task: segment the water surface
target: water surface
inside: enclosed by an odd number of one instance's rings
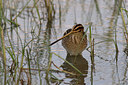
[[[124,49],[127,47],[123,32],[124,27],[123,26],[122,19],[120,11],[121,8],[125,8],[128,9],[128,2],[124,0],[109,0],[111,1],[105,0],[54,0],[50,2],[50,7],[47,7],[45,1],[39,0],[36,5],[39,11],[39,16],[37,10],[35,6],[33,1],[30,1],[25,9],[17,19],[17,23],[21,26],[17,29],[12,25],[8,24],[5,31],[5,42],[7,47],[11,47],[8,39],[7,32],[9,33],[9,37],[17,55],[18,55],[18,60],[20,64],[22,53],[16,49],[21,49],[21,44],[23,43],[27,43],[31,41],[25,49],[29,51],[31,63],[31,68],[36,69],[48,69],[49,57],[52,53],[54,53],[69,61],[71,63],[83,73],[84,73],[84,76],[73,75],[59,71],[60,72],[56,72],[58,70],[52,63],[51,69],[57,70],[55,71],[51,71],[47,79],[46,76],[47,75],[46,71],[41,71],[31,70],[31,77],[32,81],[31,85],[128,85],[128,72],[127,74],[128,66],[128,61],[127,56],[124,52]],[[73,27],[74,23],[79,23],[83,24],[86,30],[89,26],[90,21],[92,24],[92,38],[94,38],[94,64],[92,69],[90,53],[87,49],[78,58],[70,57],[69,58],[65,50],[61,45],[61,41],[50,47],[48,45],[52,42],[61,37],[66,30]],[[5,3],[5,13],[7,18],[10,19],[10,16],[15,17],[15,14],[19,12],[25,5],[28,1],[20,1],[14,0],[13,2],[7,1],[9,4]],[[53,63],[61,69],[65,70],[69,72],[79,73],[75,70],[68,64],[57,56],[52,54],[52,59]],[[24,81],[24,85],[28,83],[28,77],[27,72],[23,71],[20,79]],[[8,72],[11,67],[12,63],[12,59],[11,59],[9,54],[7,52],[7,68]],[[27,56],[24,56],[23,68],[28,68],[27,62]],[[10,85],[14,85],[15,84],[12,77],[7,77],[7,81],[11,81]],[[1,81],[1,85],[3,84],[3,74],[4,73],[0,72],[1,76],[0,75]],[[114,41],[117,40],[117,44],[119,52],[117,52]],[[87,31],[88,39],[88,47],[90,46],[89,41],[89,31]],[[18,35],[21,37],[22,43],[19,38],[17,35],[16,30],[18,31]],[[127,17],[123,11],[126,22],[127,24]],[[14,16],[10,15],[14,13]],[[60,80],[53,79],[55,78]],[[16,29],[12,29],[12,27]],[[11,73],[7,74],[10,75]],[[115,36],[116,33],[116,38]]]

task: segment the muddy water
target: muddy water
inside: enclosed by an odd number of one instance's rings
[[[40,69],[46,69],[48,68],[48,64],[50,53],[54,53],[60,56],[68,61],[81,71],[81,72],[85,74],[83,76],[79,75],[72,75],[68,73],[62,72],[50,72],[56,77],[54,77],[49,74],[48,78],[46,78],[46,74],[47,75],[45,71],[41,71],[40,74],[38,71],[32,70],[32,85],[128,85],[128,72],[127,74],[128,66],[128,62],[127,55],[123,52],[126,47],[126,43],[123,32],[124,27],[123,26],[120,10],[120,7],[126,7],[127,10],[128,5],[128,1],[116,0],[109,0],[111,1],[105,0],[54,0],[53,3],[54,8],[54,12],[52,12],[52,14],[46,12],[48,11],[44,6],[44,1],[39,1],[38,6],[41,19],[41,23],[38,19],[38,17],[39,17],[35,8],[33,8],[31,13],[31,9],[27,8],[24,11],[17,19],[18,24],[20,24],[19,35],[20,37],[21,35],[21,40],[26,43],[32,39],[33,37],[35,38],[26,49],[32,48],[31,49],[31,68]],[[72,28],[75,23],[82,23],[86,30],[88,28],[90,21],[92,24],[92,38],[94,38],[94,54],[95,52],[94,59],[94,63],[93,68],[91,63],[90,52],[87,50],[84,51],[81,56],[77,57],[69,57],[64,49],[61,44],[61,41],[57,43],[50,47],[47,45],[49,44],[62,36],[63,36],[63,34],[67,29]],[[68,64],[63,60],[57,56],[53,54],[52,56],[52,60],[55,65],[66,71],[78,74],[79,73],[75,70]],[[20,44],[20,41],[16,35],[16,31],[12,32],[8,29],[10,37],[14,47],[16,51],[17,47],[21,48]],[[25,5],[26,1],[24,3],[19,1],[19,6],[16,6],[18,11],[19,10]],[[27,83],[27,76],[25,72],[23,72],[21,78],[24,79],[25,83]],[[24,58],[24,63],[23,68],[28,68],[26,58]],[[9,48],[10,44],[6,42],[8,42],[8,38],[9,37],[5,36],[5,37],[6,44]],[[118,52],[117,53],[116,48],[114,43],[117,39]],[[52,63],[51,68],[51,69],[58,70]],[[33,6],[33,2],[30,2],[29,5],[31,7]],[[7,12],[9,18],[9,14],[8,11],[12,9],[7,9],[6,8]],[[89,37],[88,38],[88,44],[87,48],[90,46],[89,41]],[[13,61],[9,57],[7,62]],[[20,57],[23,56],[19,54],[19,63],[21,59]],[[87,36],[89,36],[89,32],[88,30],[87,32]],[[39,35],[38,39],[37,40],[36,36]],[[9,62],[8,66],[12,65]],[[126,15],[123,16],[127,19]],[[50,15],[50,18],[46,17]],[[10,28],[9,24],[8,26],[7,24],[8,28]],[[10,55],[7,53],[8,57]],[[10,80],[9,81],[12,79],[9,76]],[[56,78],[60,80],[53,79]],[[14,2],[11,3],[10,5],[14,3]],[[0,77],[3,78],[3,76]],[[115,36],[116,33],[116,38]]]
[[[69,4],[65,7],[69,7],[67,12],[64,17],[62,11],[62,27],[61,32],[59,29],[61,28],[57,28],[57,32],[61,35],[56,37],[58,37],[62,36],[63,32],[67,29],[72,27],[74,24],[72,23],[82,23],[85,27],[86,28],[89,26],[85,25],[89,22],[92,22],[92,38],[93,36],[95,42],[93,43],[99,43],[94,46],[95,50],[95,57],[94,62],[95,66],[93,71],[92,73],[91,65],[90,54],[86,49],[83,53],[83,59],[81,59],[81,58],[77,60],[77,65],[78,63],[79,68],[84,68],[79,70],[83,71],[81,70],[87,71],[87,76],[81,77],[72,76],[65,74],[56,74],[57,77],[61,79],[62,77],[64,80],[62,84],[63,85],[73,84],[76,85],[85,85],[83,84],[90,85],[127,85],[128,83],[127,75],[128,77],[127,69],[128,69],[127,65],[128,63],[126,54],[123,52],[125,47],[126,47],[125,41],[122,29],[122,19],[120,14],[120,12],[118,16],[118,7],[114,6],[115,5],[115,1],[110,1],[94,0],[85,0],[87,1],[81,0],[81,1],[75,0],[77,1],[69,1]],[[61,42],[59,42],[59,43],[53,46],[52,47],[52,52],[54,52],[67,59],[69,57],[67,57],[65,49],[61,46]],[[72,72],[71,69],[73,68],[68,68],[63,61],[55,56],[53,59],[56,65],[61,66],[62,65],[66,66],[62,69],[66,70],[65,69]],[[114,39],[115,41],[115,33],[116,31],[117,39],[117,43],[119,51],[117,54],[116,50],[115,45],[113,41]],[[66,8],[63,8],[64,5],[62,5],[62,10]],[[89,30],[87,33],[89,37]],[[66,3],[65,0],[63,3],[67,4]],[[125,3],[125,5],[128,5],[128,3]],[[70,5],[71,2],[73,4],[71,5]],[[54,40],[54,36],[53,39],[51,40]],[[90,46],[89,43],[88,46]],[[74,59],[69,59],[72,60]],[[63,20],[64,18],[64,22]]]

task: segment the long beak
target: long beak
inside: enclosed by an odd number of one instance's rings
[[[73,31],[70,32],[62,37],[55,41],[48,46],[50,46],[56,43],[66,37],[73,33]]]

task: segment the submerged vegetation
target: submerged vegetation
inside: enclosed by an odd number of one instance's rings
[[[116,70],[117,74],[119,74],[118,69],[118,63],[119,63],[118,59],[120,59],[118,54],[121,46],[126,47],[124,51],[128,57],[128,33],[127,29],[128,11],[125,2],[128,3],[127,1],[119,0],[114,0],[112,8],[112,15],[106,14],[109,15],[109,26],[105,27],[103,26],[104,22],[103,14],[107,15],[104,13],[102,14],[100,1],[96,0],[92,0],[87,3],[85,0],[78,1],[76,0],[35,0],[0,0],[0,85],[50,85],[54,84],[58,85],[62,84],[62,85],[66,84],[81,85],[85,84],[85,79],[87,76],[87,83],[93,85],[95,81],[94,74],[100,69],[96,69],[98,66],[97,61],[101,62],[102,61],[104,62],[109,61],[110,63],[107,62],[108,65],[113,63],[115,59],[117,68]],[[64,32],[63,28],[66,28],[74,24],[79,22],[83,24],[87,29],[85,33],[88,34],[88,39],[89,43],[88,45],[87,52],[79,57],[79,59],[74,57],[69,57],[69,55],[65,55],[66,59],[64,57],[63,53],[61,53],[61,49],[58,49],[57,45],[50,47],[50,43],[62,35]],[[128,77],[127,69],[128,67],[127,59],[123,59],[126,61],[126,67],[123,71],[124,75],[122,80],[119,79],[119,75],[118,76],[117,82],[126,85]],[[121,35],[121,41],[124,37],[125,42],[120,42],[124,44],[120,46],[119,39]],[[105,0],[104,3],[106,3],[108,7],[112,4]],[[87,11],[86,20],[84,19],[85,11]],[[112,56],[108,50],[113,51]],[[110,48],[111,44],[114,45],[114,48]],[[84,56],[90,57],[86,60]],[[72,13],[68,15],[69,11],[74,12]],[[98,51],[101,51],[101,55],[99,55]],[[81,15],[77,12],[82,11]],[[79,19],[81,16],[82,20],[80,22]],[[88,10],[85,10],[88,4]],[[76,3],[79,5],[77,9]],[[93,13],[95,8],[95,16]],[[57,54],[55,50],[59,51]],[[73,3],[73,9],[71,8]],[[97,18],[94,21],[93,18]],[[69,22],[73,21],[73,24]],[[100,22],[100,26],[95,25],[97,24],[99,25]],[[68,78],[70,80],[64,80]],[[120,26],[117,25],[124,24]],[[115,55],[113,59],[113,54]],[[101,79],[102,81],[102,77],[100,75]],[[104,52],[109,53],[105,54]],[[90,60],[90,62],[87,61]],[[59,64],[56,63],[59,62]],[[105,8],[108,9],[110,8]],[[90,70],[89,68],[90,65]],[[109,70],[109,65],[108,68]]]

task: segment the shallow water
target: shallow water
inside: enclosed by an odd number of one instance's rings
[[[84,73],[84,76],[73,75],[66,73],[62,72],[50,71],[55,77],[49,74],[47,79],[46,76],[47,74],[45,70],[40,72],[35,70],[30,71],[32,72],[31,77],[32,81],[31,85],[128,85],[128,72],[127,74],[128,66],[128,62],[127,55],[123,52],[126,47],[126,43],[123,32],[124,27],[123,26],[120,10],[120,5],[123,9],[125,5],[126,9],[128,9],[128,2],[120,0],[110,0],[112,1],[104,0],[59,0],[54,0],[53,3],[55,14],[53,12],[48,14],[43,1],[39,1],[37,5],[38,5],[41,20],[41,24],[38,18],[39,17],[37,13],[36,8],[31,8],[34,2],[30,1],[29,6],[31,7],[26,8],[23,12],[20,17],[17,18],[17,22],[20,26],[20,29],[18,29],[19,35],[24,44],[33,39],[31,43],[25,48],[30,52],[31,68],[36,69],[47,69],[49,60],[50,53],[55,53],[56,54],[67,60],[71,63],[83,73]],[[88,27],[90,22],[92,22],[92,38],[94,38],[94,67],[92,67],[90,53],[88,50],[85,50],[79,58],[69,57],[66,53],[65,49],[61,46],[61,41],[57,43],[50,47],[46,45],[48,45],[52,42],[61,37],[66,30],[73,27],[74,23],[79,23],[83,24],[86,30]],[[9,33],[10,38],[17,55],[20,63],[21,59],[21,55],[19,51],[17,53],[17,48],[21,49],[21,44],[19,39],[15,31],[11,32],[10,25],[7,25],[8,29],[6,29]],[[61,69],[65,70],[69,72],[79,73],[75,70],[68,64],[57,56],[52,54],[52,59],[53,63]],[[24,85],[28,83],[27,72],[22,72],[21,78],[24,82]],[[7,52],[7,69],[11,69],[10,68],[12,64],[12,60]],[[21,10],[26,2],[27,1],[19,1],[19,5],[17,6],[16,10]],[[10,47],[9,41],[5,31],[5,37],[6,47]],[[25,55],[24,61],[23,68],[28,68],[27,62],[27,58]],[[115,39],[115,32],[116,34],[117,44],[119,52],[116,52],[116,48],[114,43]],[[9,19],[10,10],[8,7],[5,9]],[[0,75],[1,81],[1,85],[3,84],[3,78],[2,72],[0,72],[1,76]],[[89,30],[87,31],[88,39],[88,44],[87,48],[90,46],[89,41]],[[14,84],[11,77],[8,77],[7,80],[12,82],[12,85]],[[51,69],[58,70],[52,63]],[[48,15],[51,16],[50,19],[46,16]],[[34,11],[32,16],[31,9]],[[36,37],[39,33],[40,32],[38,39]],[[127,18],[125,14],[126,22],[127,24]],[[14,2],[10,3],[10,5],[15,3]],[[57,78],[60,80],[53,79]],[[119,16],[118,14],[119,11]]]

